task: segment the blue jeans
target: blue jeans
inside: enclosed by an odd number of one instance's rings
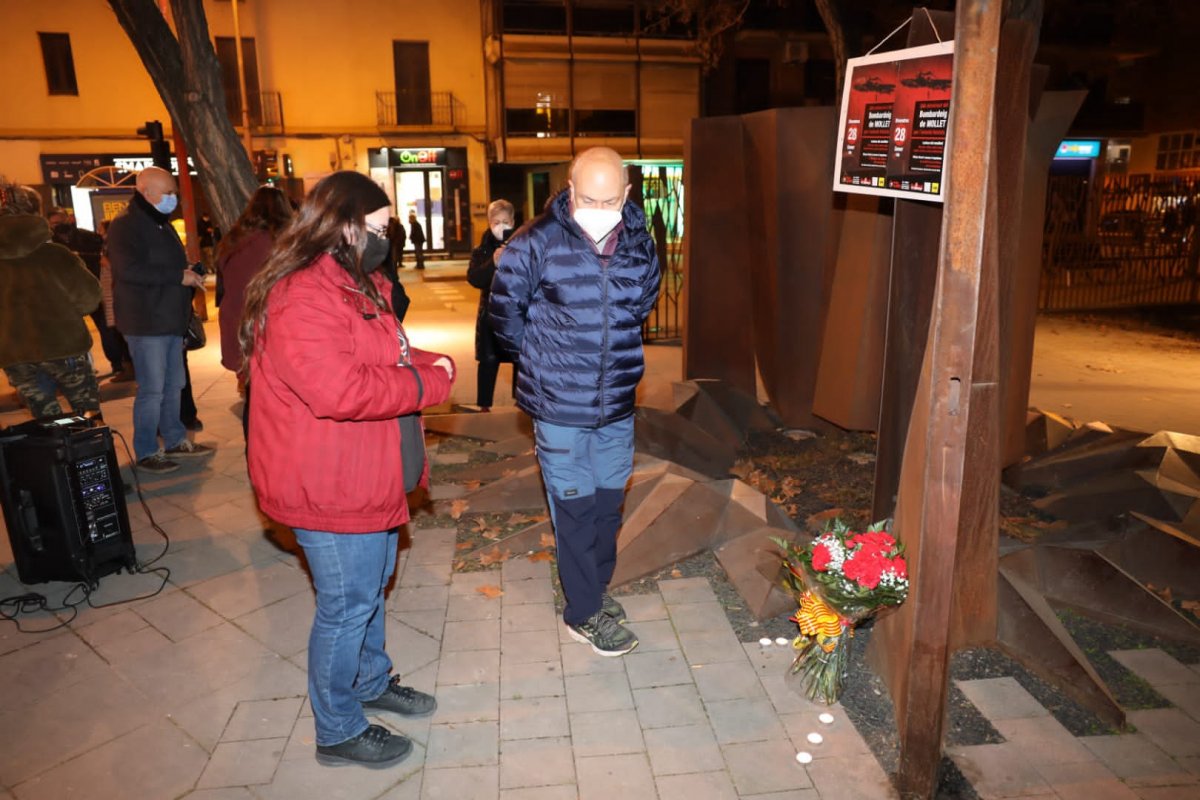
[[[385,625],[384,588],[394,572],[397,557],[398,531],[349,534],[295,529],[297,541],[303,547],[316,590],[316,613],[309,640],[308,663],[309,694],[315,720],[316,744],[326,746],[341,743],[362,733],[368,725],[361,703],[378,698],[387,686],[393,664],[385,651]]]
[[[632,472],[634,449],[634,420],[633,416],[599,428],[578,428],[554,425],[543,421],[535,421],[536,450],[545,485],[555,533],[559,575],[566,603],[563,618],[567,624],[578,625],[596,613],[601,605],[601,594],[608,588],[616,563],[616,545],[626,484]]]
[[[175,447],[186,438],[186,431],[180,419],[181,392],[185,384],[183,361],[183,340],[181,336],[126,336],[136,375],[137,389],[133,410],[135,456],[139,461],[160,451],[158,437],[160,433],[166,450]]]

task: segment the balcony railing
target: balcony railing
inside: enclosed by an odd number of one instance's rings
[[[376,95],[377,107],[377,125],[381,128],[393,129],[397,128],[431,130],[429,129],[456,130],[466,122],[465,105],[450,92],[431,92],[428,106],[408,103],[398,109],[395,92],[377,91]]]
[[[274,134],[281,134],[285,131],[281,95],[278,91],[251,93],[249,97],[249,121],[253,133]],[[240,128],[243,122],[240,99],[237,95],[227,95],[227,114],[235,127]]]

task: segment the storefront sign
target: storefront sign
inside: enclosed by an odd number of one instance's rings
[[[48,184],[75,184],[87,173],[99,167],[115,167],[118,171],[135,172],[154,164],[150,155],[80,154],[55,154],[40,156],[43,173],[44,182]],[[171,170],[178,173],[176,157],[171,157]],[[194,161],[189,157],[190,172],[195,176],[196,172]]]
[[[419,149],[403,148],[392,148],[391,157],[393,165],[404,167],[413,166],[417,167],[443,165],[446,163],[445,148],[425,148]]]
[[[943,202],[953,69],[953,42],[940,43],[848,60],[841,113],[833,189],[838,191]]]
[[[1101,142],[1097,140],[1063,140],[1056,151],[1055,158],[1060,159],[1093,159],[1099,157],[1101,150]]]

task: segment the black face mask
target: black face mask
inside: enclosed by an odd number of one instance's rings
[[[365,272],[370,273],[381,265],[390,252],[390,244],[387,238],[379,236],[372,232],[368,232],[366,245],[362,257],[362,267]]]

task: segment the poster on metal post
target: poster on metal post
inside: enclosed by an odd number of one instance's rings
[[[843,93],[833,189],[837,191],[943,202],[953,71],[953,41],[865,56],[848,60]]]

